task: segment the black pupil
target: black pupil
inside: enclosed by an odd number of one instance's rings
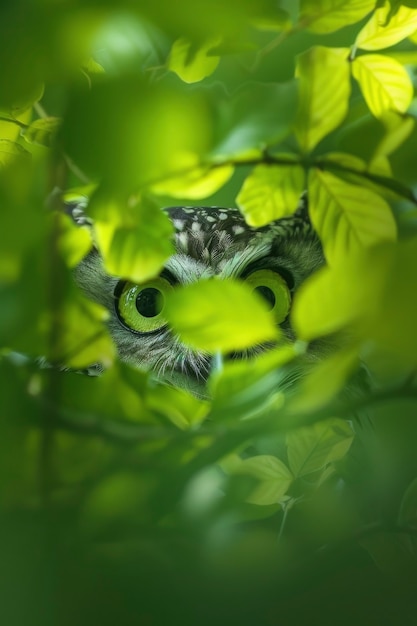
[[[270,306],[271,311],[275,305],[276,301],[276,298],[274,293],[269,287],[263,286],[259,286],[254,289],[265,299],[265,300]]]
[[[136,307],[138,312],[143,316],[149,318],[157,316],[161,312],[163,305],[162,294],[158,289],[149,287],[142,290],[138,295],[136,299]]]

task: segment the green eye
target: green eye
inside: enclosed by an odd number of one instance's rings
[[[287,284],[283,278],[275,271],[267,269],[262,269],[253,272],[246,277],[246,281],[261,295],[268,304],[275,317],[277,324],[283,322],[287,316],[290,308],[291,298]]]
[[[165,277],[161,276],[140,285],[129,282],[123,282],[118,285],[115,292],[116,300],[116,312],[118,317],[122,324],[135,332],[144,333],[148,333],[155,332],[167,324],[163,314],[165,302],[165,294],[172,288],[171,284]]]

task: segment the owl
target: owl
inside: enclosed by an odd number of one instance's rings
[[[164,209],[175,228],[174,243],[175,251],[158,276],[139,285],[107,274],[98,251],[94,249],[76,268],[76,280],[89,298],[105,306],[110,314],[108,325],[121,360],[153,372],[157,378],[203,396],[205,384],[212,368],[212,357],[193,350],[183,344],[178,336],[171,330],[164,317],[164,294],[180,285],[186,285],[208,277],[232,278],[246,282],[264,298],[276,321],[288,338],[295,339],[289,318],[292,299],[303,281],[324,263],[321,245],[308,218],[307,198],[304,194],[295,213],[259,228],[250,227],[237,209],[214,207],[172,207]],[[80,210],[73,208],[72,213],[77,223],[83,223],[85,218]],[[248,353],[233,353],[228,358],[242,358]]]

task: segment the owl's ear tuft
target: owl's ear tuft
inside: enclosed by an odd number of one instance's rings
[[[303,220],[310,225],[311,223],[308,210],[309,206],[308,200],[307,191],[304,191],[300,197],[298,205],[294,215]]]

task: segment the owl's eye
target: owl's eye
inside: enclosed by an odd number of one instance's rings
[[[291,301],[290,291],[286,282],[282,276],[273,270],[267,269],[261,269],[251,273],[244,278],[264,299],[275,317],[276,323],[278,324],[284,321],[289,312]]]
[[[151,333],[157,331],[167,324],[164,315],[165,294],[172,288],[171,282],[163,276],[161,276],[141,284],[140,285],[123,281],[118,284],[115,291],[116,303],[116,314],[123,325],[133,331],[139,333]]]

